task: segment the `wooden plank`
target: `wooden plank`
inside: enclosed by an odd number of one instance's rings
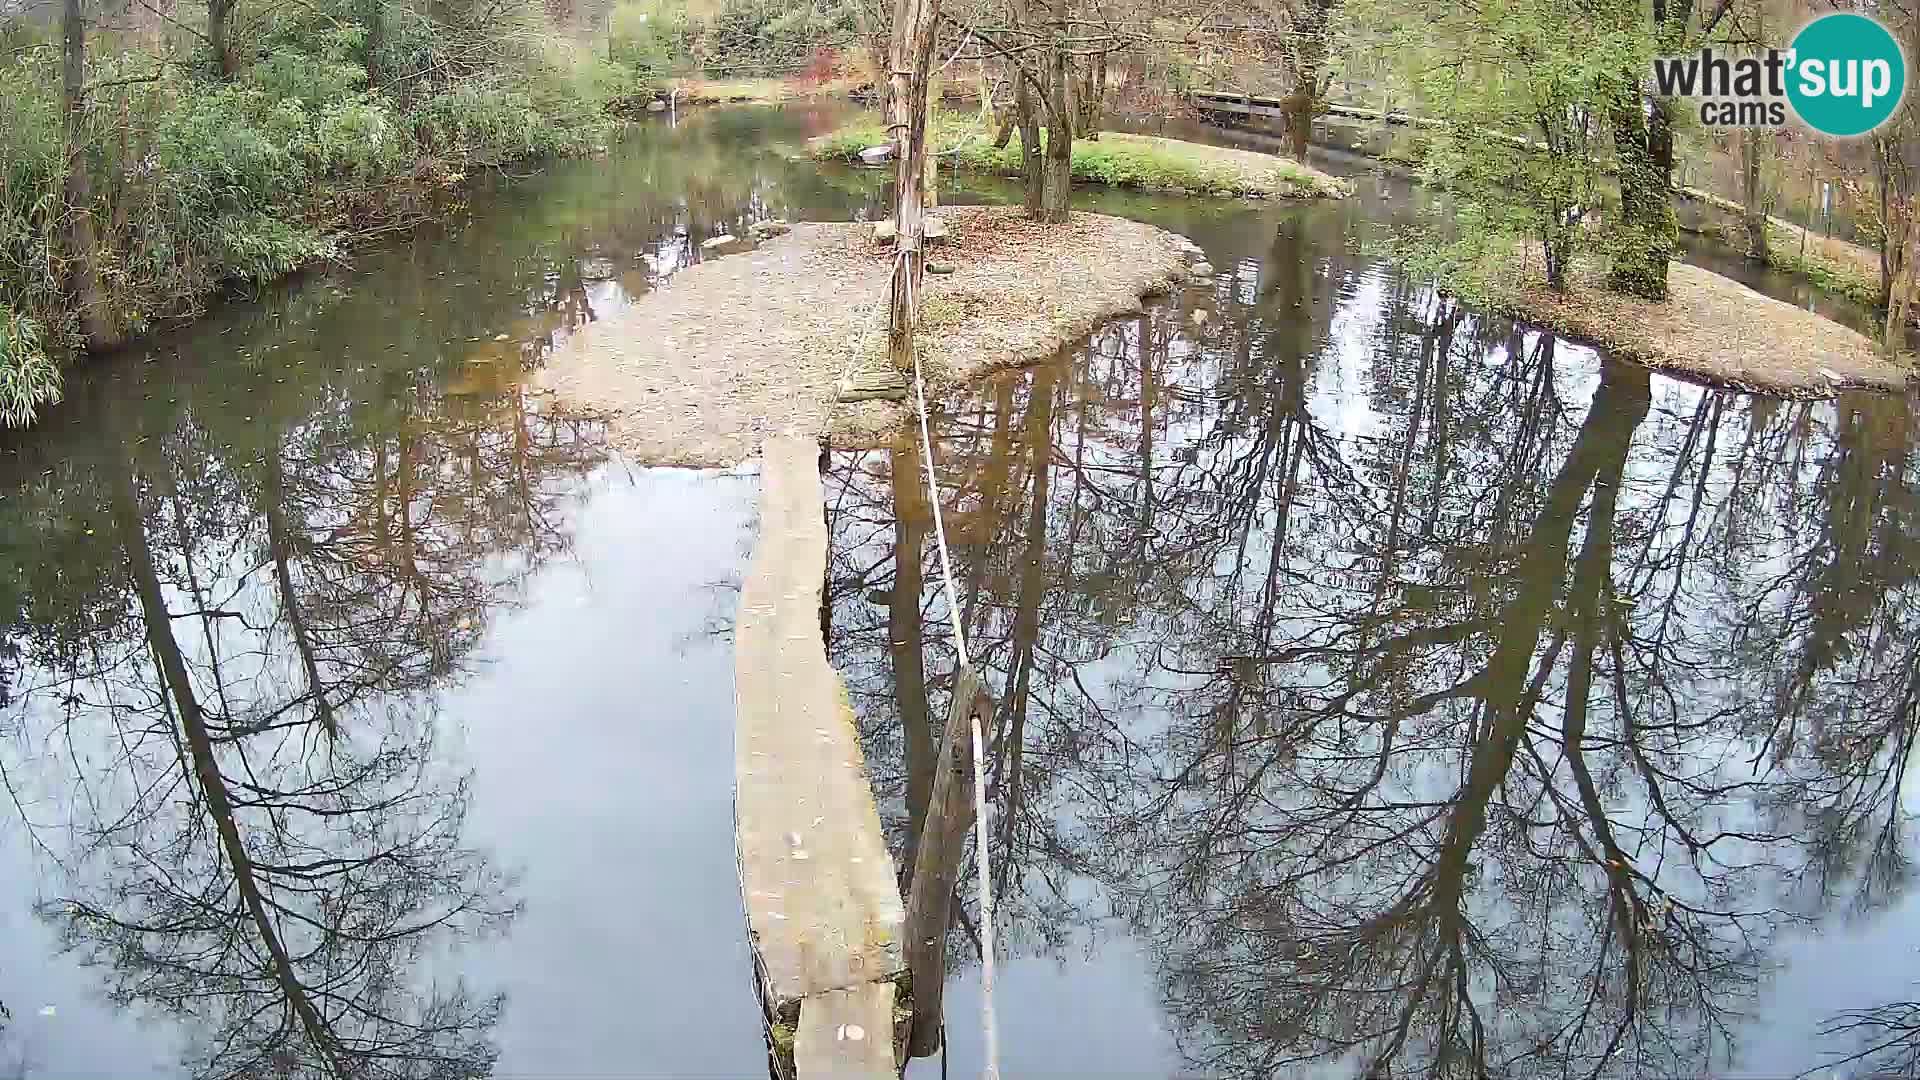
[[[892,977],[904,969],[901,946],[904,911],[845,692],[826,659],[819,614],[826,559],[826,537],[816,444],[809,439],[772,439],[763,449],[762,509],[756,551],[742,590],[736,630],[736,838],[750,938],[763,969],[766,994],[776,1009],[797,999]]]
[[[794,1047],[796,1080],[893,1080],[897,1076],[892,1047],[892,1017],[895,987],[891,982],[867,983],[849,990],[828,991],[803,1000]]]
[[[906,950],[913,988],[913,1016],[907,1051],[910,1056],[927,1057],[940,1050],[947,933],[952,898],[959,876],[966,836],[976,818],[972,764],[971,716],[980,716],[984,739],[993,706],[978,675],[970,665],[959,670],[938,755],[925,818],[921,828],[907,906]]]
[[[1223,102],[1210,100],[1197,104],[1203,111],[1239,115],[1248,115],[1280,118],[1284,118],[1288,115],[1285,109],[1279,106],[1255,105],[1247,105],[1235,102]]]

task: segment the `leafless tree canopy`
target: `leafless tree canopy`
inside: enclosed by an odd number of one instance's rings
[[[1830,912],[1878,909],[1911,881],[1902,793],[1920,714],[1920,597],[1911,578],[1916,472],[1896,403],[1785,404],[1682,386],[1462,308],[1408,281],[1336,258],[1325,272],[1297,250],[1338,244],[1338,224],[1284,225],[1271,260],[1224,274],[1201,324],[1168,307],[1097,333],[1068,364],[997,383],[943,414],[938,455],[970,649],[992,676],[1004,735],[993,751],[996,848],[1013,941],[1042,952],[1098,930],[1110,904],[1148,947],[1183,1057],[1199,1075],[1270,1076],[1307,1061],[1353,1058],[1368,1076],[1699,1076],[1726,1060],[1789,931]],[[848,675],[877,769],[893,763],[903,829],[919,813],[935,704],[953,668],[922,496],[901,497],[918,464],[903,450],[842,457],[832,475],[834,659]],[[1895,1005],[1871,1020],[1891,1039],[1912,1016]]]

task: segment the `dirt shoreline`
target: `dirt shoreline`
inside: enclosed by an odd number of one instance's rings
[[[749,252],[711,258],[680,271],[658,291],[583,333],[551,358],[537,378],[564,409],[608,418],[612,443],[638,462],[655,465],[730,466],[750,457],[765,438],[787,435],[828,439],[836,446],[884,446],[906,428],[910,413],[900,402],[837,403],[841,378],[856,359],[870,360],[882,350],[889,251],[875,246],[867,223],[800,224]],[[1154,226],[1104,215],[1076,213],[1064,226],[1027,222],[1016,208],[956,207],[939,210],[952,236],[934,248],[933,261],[952,264],[954,274],[927,276],[925,370],[931,394],[1001,369],[1046,359],[1113,316],[1138,309],[1144,295],[1164,291],[1186,276],[1189,241]]]
[[[1597,260],[1578,260],[1569,275],[1570,290],[1560,293],[1547,287],[1537,250],[1529,246],[1507,263],[1487,272],[1464,293],[1473,301],[1498,312],[1594,344],[1612,356],[1705,384],[1798,399],[1828,398],[1850,388],[1902,392],[1916,373],[1907,356],[1890,360],[1873,340],[1825,317],[1762,294],[1722,275],[1677,260],[1669,265],[1668,300],[1656,303],[1605,290]]]

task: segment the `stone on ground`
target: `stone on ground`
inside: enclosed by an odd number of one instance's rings
[[[730,234],[720,234],[702,242],[700,249],[703,255],[712,256],[733,254],[748,250],[754,246],[751,240],[736,237]]]
[[[947,239],[952,232],[944,219],[937,215],[929,214],[923,220],[923,236],[926,241],[933,242]],[[876,244],[885,244],[896,240],[897,226],[893,218],[886,218],[874,224],[872,230],[873,239]]]
[[[892,1014],[896,987],[891,983],[872,983],[850,990],[829,992],[803,1002],[795,1043],[796,1080],[891,1080],[897,1073],[893,1057]]]

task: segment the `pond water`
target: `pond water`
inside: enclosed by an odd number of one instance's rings
[[[1920,704],[1915,482],[1906,402],[1867,394],[1811,405],[1698,389],[1456,306],[1388,269],[1381,241],[1416,205],[1398,182],[1363,175],[1359,198],[1328,206],[1233,205],[1088,191],[1081,202],[1189,234],[1222,272],[1213,285],[1115,322],[1057,361],[943,404],[935,446],[968,636],[1000,704],[992,777],[1006,959],[999,994],[1006,1075],[1793,1075],[1854,1044],[1815,1036],[1830,1013],[1909,999],[1920,917],[1906,898],[1914,798],[1904,786]],[[74,378],[69,402],[0,452],[0,779],[0,1076],[764,1076],[731,844],[731,619],[758,487],[747,472],[643,469],[610,454],[595,423],[562,414],[521,380],[583,324],[654,289],[710,236],[756,219],[871,216],[880,177],[788,160],[837,109],[707,111],[633,133],[606,156],[484,186],[457,222],[251,301]],[[914,786],[954,665],[914,449],[837,453],[828,464],[830,655],[847,678],[894,841],[906,835]],[[949,1001],[955,1075],[978,1071],[976,960],[963,924]],[[1005,201],[1010,186],[982,181],[948,196]]]

